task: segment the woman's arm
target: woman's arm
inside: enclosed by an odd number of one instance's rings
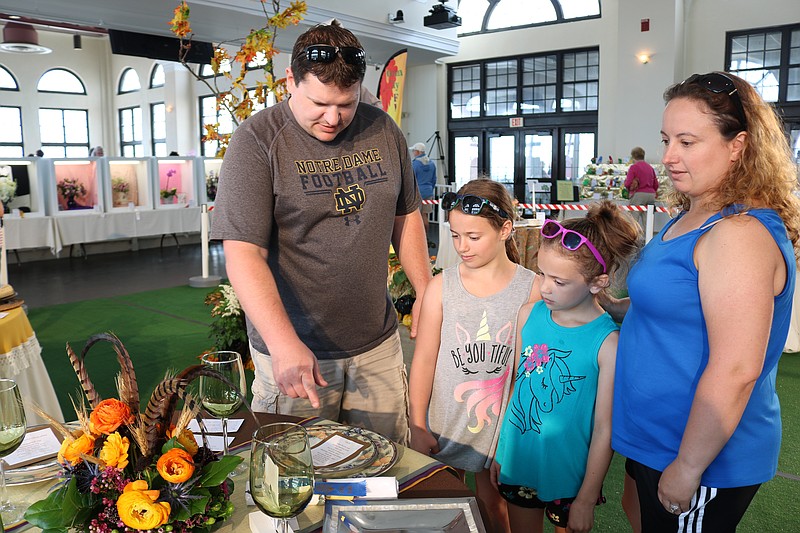
[[[773,238],[760,222],[748,215],[721,221],[699,241],[695,251],[695,261],[699,270],[699,292],[708,333],[709,361],[699,380],[677,458],[665,469],[659,484],[659,497],[666,509],[671,504],[678,504],[682,510],[686,510],[704,472],[730,438],[740,420],[756,381],[762,370],[772,322],[774,296],[783,289],[787,274],[784,260]]]
[[[598,353],[598,363],[599,369],[594,424],[583,483],[571,507],[569,517],[569,530],[576,532],[590,531],[593,525],[594,509],[597,501],[601,494],[602,485],[613,457],[613,451],[611,447],[611,425],[616,354],[619,334],[616,330],[607,336]]]
[[[438,453],[438,443],[428,429],[427,418],[441,338],[442,312],[442,274],[434,277],[428,284],[422,299],[421,311],[414,353],[410,370],[409,385],[411,440],[411,447],[417,451],[425,454]]]

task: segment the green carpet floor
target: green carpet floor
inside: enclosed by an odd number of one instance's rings
[[[43,350],[42,354],[67,419],[73,411],[68,395],[79,397],[78,383],[65,352],[65,343],[69,342],[77,353],[81,350],[87,338],[96,333],[111,331],[118,335],[131,355],[138,380],[142,402],[146,401],[167,369],[179,370],[196,363],[199,355],[211,346],[207,328],[211,321],[210,309],[202,303],[210,290],[178,287],[123,296],[66,304],[30,310],[29,317]],[[742,533],[800,532],[800,393],[800,354],[787,354],[782,358],[779,368],[777,386],[783,412],[783,442],[779,465],[780,475],[761,488],[738,530]],[[616,455],[603,489],[609,502],[597,509],[595,531],[615,533],[631,531],[620,505],[624,468],[624,459]],[[92,348],[87,358],[87,366],[91,379],[104,398],[115,396],[114,379],[119,369],[111,345],[104,344]],[[544,530],[552,531],[548,523]]]

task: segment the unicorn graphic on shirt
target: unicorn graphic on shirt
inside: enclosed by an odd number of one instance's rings
[[[470,422],[467,427],[470,432],[478,433],[498,419],[502,405],[503,393],[510,374],[510,369],[508,365],[504,366],[488,361],[489,365],[484,364],[482,369],[462,367],[462,371],[468,375],[483,373],[496,376],[485,379],[465,381],[454,388],[454,399],[460,403],[465,403]],[[465,346],[487,342],[491,343],[492,339],[489,328],[487,312],[484,310],[474,341],[468,330],[459,324],[456,324],[456,335],[459,342]],[[510,321],[498,329],[493,342],[502,346],[510,346],[512,341],[513,325]]]
[[[576,391],[573,382],[583,380],[586,376],[572,376],[566,360],[572,352],[550,348],[545,344],[540,345],[527,346],[523,352],[523,357],[517,370],[515,389],[508,408],[510,413],[509,422],[520,430],[523,435],[527,430],[539,433],[542,423],[540,413],[550,413],[556,404],[560,403],[564,397]]]

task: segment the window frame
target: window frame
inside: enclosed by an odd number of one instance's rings
[[[139,109],[139,121],[143,120],[141,106],[133,106],[123,107],[118,109],[118,130],[120,142],[120,155],[123,157],[140,157],[144,156],[143,149],[143,135],[142,124],[139,124],[139,129],[140,135],[138,140],[136,136],[136,115],[135,110]],[[126,112],[130,112],[132,136],[132,140],[125,141],[123,137],[123,116]],[[126,147],[133,147],[133,155],[126,155]]]
[[[7,147],[19,147],[20,151],[20,155],[18,157],[25,157],[24,144],[24,125],[22,122],[22,107],[20,106],[0,105],[0,109],[17,109],[19,116],[20,123],[19,128],[20,142],[6,142],[0,141],[0,147],[6,148]],[[4,126],[5,127],[9,126],[6,123]]]
[[[163,144],[164,150],[163,156],[167,156],[166,143],[166,104],[163,102],[154,102],[150,104],[151,149],[151,154],[154,156],[159,157],[157,150],[157,146]],[[165,138],[155,137],[155,115],[154,110],[156,106],[164,106],[164,128]]]
[[[156,73],[160,70],[165,78],[165,73],[164,66],[157,62],[151,70],[149,79],[149,83],[148,87],[149,89],[160,88],[165,86],[165,80],[158,84],[155,83],[154,80]]]
[[[88,95],[85,84],[81,77],[69,69],[62,67],[55,67],[49,69],[42,73],[37,82],[36,90],[40,93],[57,94],[84,95],[84,96]],[[44,89],[40,89],[39,86],[43,77],[49,73],[55,71],[64,71],[71,75],[78,81],[82,88],[82,92],[63,91]]]
[[[117,94],[119,95],[135,93],[140,91],[142,87],[141,84],[141,80],[139,77],[138,73],[134,68],[130,67],[125,67],[122,71],[119,78],[117,86]],[[131,73],[136,76],[138,83],[138,88],[126,90],[123,90],[122,86],[126,79]]]
[[[14,83],[14,87],[4,87],[0,86],[0,90],[5,91],[9,91],[18,92],[20,91],[19,82],[10,70],[4,66],[0,64],[0,69],[8,74],[8,75]]]
[[[89,110],[81,108],[44,107],[39,107],[38,111],[41,112],[43,110],[60,111],[62,116],[61,122],[64,135],[64,143],[55,143],[42,141],[41,144],[42,149],[47,155],[47,147],[63,147],[66,155],[67,148],[72,147],[85,147],[87,158],[90,151],[90,145],[89,140],[91,136],[89,121]],[[87,139],[85,143],[75,143],[67,142],[66,127],[64,117],[64,111],[79,111],[84,113],[86,122]],[[40,125],[40,138],[41,134],[41,122]]]

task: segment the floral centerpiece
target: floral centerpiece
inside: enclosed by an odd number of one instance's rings
[[[79,428],[73,431],[49,417],[49,421],[64,437],[57,459],[63,468],[62,480],[46,498],[31,505],[24,515],[28,522],[48,532],[65,532],[72,529],[93,533],[131,533],[135,531],[168,532],[207,531],[233,514],[233,505],[230,499],[234,484],[227,476],[243,459],[236,456],[217,457],[205,446],[199,447],[187,423],[198,414],[201,405],[185,392],[189,384],[202,374],[226,381],[221,375],[201,365],[192,366],[174,376],[168,376],[156,388],[144,412],[140,414],[138,389],[130,357],[119,339],[110,333],[91,337],[78,357],[67,343],[67,351],[90,406],[81,404],[76,407]],[[90,347],[100,341],[112,342],[122,369],[117,379],[118,398],[101,399],[88,377],[83,360]],[[184,399],[184,406],[174,425],[170,424],[179,398]]]
[[[15,196],[17,185],[11,174],[11,168],[8,166],[0,166],[0,203],[2,203],[5,209],[7,205]]]
[[[206,191],[208,200],[214,201],[217,193],[218,184],[219,180],[219,173],[212,169],[206,174]]]
[[[214,342],[213,351],[234,351],[242,354],[244,368],[254,369],[250,355],[245,315],[238,299],[230,283],[224,282],[206,296],[204,304],[212,306],[211,314],[212,320],[209,336]]]

